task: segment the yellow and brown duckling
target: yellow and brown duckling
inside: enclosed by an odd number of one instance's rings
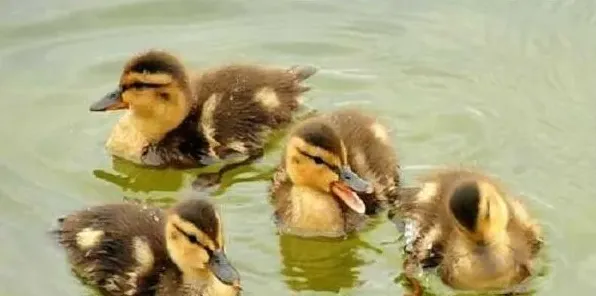
[[[207,69],[197,74],[189,72],[178,58],[165,51],[151,50],[133,57],[125,66],[121,75],[118,88],[90,106],[90,111],[101,111],[127,109],[126,113],[114,127],[105,146],[111,154],[144,166],[192,168],[211,164],[220,160],[238,157],[245,158],[243,162],[230,164],[221,169],[220,173],[211,175],[212,179],[206,185],[216,183],[224,172],[243,164],[247,164],[261,157],[269,132],[282,127],[290,122],[294,113],[298,108],[302,94],[311,88],[300,83],[317,72],[315,68],[308,66],[295,66],[285,69],[243,64],[235,64]]]
[[[465,168],[439,169],[421,179],[421,186],[405,189],[396,209],[391,211],[392,218],[405,224],[406,250],[407,255],[404,265],[406,275],[412,277],[420,267],[437,267],[443,282],[456,289],[482,291],[511,289],[532,275],[534,261],[542,243],[540,227],[530,216],[519,200],[508,194],[496,180],[479,171]]]
[[[64,248],[74,271],[89,284],[106,295],[119,296],[145,295],[182,296],[227,296],[240,295],[240,281],[239,274],[226,257],[221,222],[218,214],[210,203],[201,199],[188,199],[179,203],[167,211],[138,204],[126,203],[103,205],[81,210],[59,219],[59,228],[55,231],[60,246]]]
[[[358,229],[365,220],[366,216],[375,214],[385,205],[387,200],[395,200],[399,182],[399,170],[397,156],[393,150],[387,129],[374,117],[353,109],[346,108],[312,117],[298,124],[290,134],[281,162],[274,175],[270,191],[270,200],[275,209],[275,217],[281,231],[306,236],[327,236],[334,237],[343,236]]]

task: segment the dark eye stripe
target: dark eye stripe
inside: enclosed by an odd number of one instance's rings
[[[139,82],[136,82],[126,85],[123,86],[123,89],[126,90],[130,88],[140,89],[145,88],[158,88],[164,86],[161,84],[151,83]]]
[[[318,156],[314,156],[306,152],[301,150],[302,149],[297,149],[299,153],[311,159],[317,164],[322,164],[326,166],[333,171],[337,173],[339,173],[339,169],[338,167],[327,162],[320,157]]]
[[[172,224],[177,230],[178,231],[184,235],[189,241],[190,242],[199,246],[206,250],[210,257],[213,253],[213,250],[212,250],[200,242],[195,235],[189,234],[187,233],[175,224]]]

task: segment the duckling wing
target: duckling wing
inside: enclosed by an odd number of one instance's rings
[[[278,166],[272,177],[272,181],[269,190],[269,199],[270,203],[274,206],[274,218],[278,224],[282,222],[287,219],[286,215],[289,215],[290,199],[290,195],[292,184],[286,172],[285,167],[282,162],[282,164]]]
[[[207,140],[211,149],[221,158],[225,158],[227,154],[237,153],[249,156],[253,151],[262,149],[267,136],[272,130],[281,128],[291,122],[293,114],[299,106],[299,98],[302,93],[308,90],[299,83],[314,74],[315,70],[308,67],[296,66],[289,69],[268,68],[251,65],[230,65],[205,71],[198,79],[196,86],[199,126],[201,132]]]
[[[411,216],[411,211],[415,211],[416,201],[416,195],[420,192],[421,188],[417,187],[401,187],[397,192],[397,196],[390,205],[387,215],[389,220],[394,223],[400,232],[404,233],[405,231],[406,224],[405,220],[410,213]]]
[[[230,153],[225,153],[224,148],[241,153],[245,153],[252,149],[261,146],[262,138],[266,132],[267,132],[278,125],[273,115],[255,99],[252,93],[232,93],[230,92],[212,96],[206,103],[201,115],[201,126],[203,131],[211,145],[217,151],[219,151],[220,157]]]
[[[412,271],[419,267],[424,269],[437,267],[443,261],[443,250],[442,239],[443,231],[436,210],[437,203],[427,203],[425,188],[412,186],[413,187],[401,187],[398,191],[398,199],[394,201],[388,213],[388,217],[397,227],[402,234],[405,241],[404,248],[407,259],[405,263],[407,270]]]
[[[528,243],[531,249],[531,254],[535,255],[539,252],[542,247],[543,243],[542,232],[539,224],[533,219],[531,217],[525,208],[520,200],[512,198],[510,202],[511,207],[514,221],[517,223],[518,227],[522,230],[524,238]]]
[[[199,124],[196,113],[191,113],[182,123],[179,127],[169,132],[163,140],[156,144],[146,147],[142,157],[143,162],[155,166],[170,166],[183,169],[200,167],[211,164],[206,161],[208,151],[208,144],[205,138],[198,129]]]
[[[110,295],[140,295],[145,291],[150,290],[159,277],[156,272],[163,263],[166,257],[165,245],[163,237],[163,215],[160,210],[133,204],[114,204],[95,207],[74,213],[61,219],[59,228],[56,232],[59,244],[66,249],[68,258],[76,273],[89,283]]]

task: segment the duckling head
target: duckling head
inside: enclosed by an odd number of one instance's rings
[[[89,110],[97,112],[113,110],[128,109],[132,111],[134,118],[140,121],[139,128],[145,130],[148,134],[153,133],[159,135],[164,134],[179,125],[189,113],[193,104],[189,84],[189,80],[183,65],[176,57],[164,51],[151,50],[131,59],[125,66],[122,72],[118,88],[91,105]]]
[[[166,243],[168,252],[173,261],[180,269],[186,277],[194,277],[200,279],[205,279],[211,274],[224,284],[240,289],[240,276],[227,258],[225,253],[221,222],[218,214],[210,203],[201,199],[189,199],[178,204],[169,211],[166,224]]]
[[[293,184],[306,187],[333,195],[354,211],[361,214],[365,213],[365,205],[357,192],[372,193],[372,185],[352,171],[348,164],[346,150],[343,142],[335,129],[323,122],[312,120],[298,127],[294,132],[287,145],[285,163],[288,174]]]
[[[480,245],[489,244],[493,242],[498,242],[506,233],[509,217],[509,212],[506,201],[498,189],[492,184],[485,181],[470,180],[459,183],[454,189],[449,199],[448,203],[449,209],[455,219],[457,227],[462,232],[472,241]]]

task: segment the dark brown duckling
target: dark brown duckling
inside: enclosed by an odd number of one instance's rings
[[[312,117],[297,125],[291,133],[281,163],[273,177],[270,193],[270,199],[275,209],[275,216],[281,231],[307,236],[343,236],[357,230],[365,220],[367,215],[373,215],[383,208],[387,201],[396,199],[399,185],[399,170],[397,156],[394,151],[386,128],[374,117],[357,110],[348,108]]]
[[[438,170],[421,178],[421,186],[402,191],[404,194],[396,209],[391,211],[392,219],[404,221],[408,229],[405,235],[407,239],[406,248],[407,258],[404,263],[406,272],[412,279],[419,267],[438,267],[439,273],[444,283],[456,289],[463,290],[486,291],[507,290],[522,282],[532,274],[534,261],[542,243],[540,227],[530,216],[519,200],[508,194],[502,185],[494,179],[479,171],[464,168]]]
[[[198,74],[189,73],[180,60],[166,51],[151,50],[132,58],[125,66],[120,79],[119,88],[91,106],[90,111],[101,111],[127,109],[126,113],[115,126],[106,143],[107,150],[113,155],[133,162],[140,165],[158,167],[195,168],[233,157],[240,157],[244,160],[226,165],[217,173],[204,176],[202,185],[211,185],[218,182],[223,173],[240,165],[249,163],[261,157],[270,132],[288,124],[299,105],[301,95],[310,89],[300,83],[317,72],[315,68],[307,66],[296,66],[286,69],[237,64],[207,69]]]
[[[66,250],[68,258],[75,272],[89,284],[97,288],[103,295],[122,296],[142,295],[169,296],[234,296],[240,293],[240,277],[225,255],[221,221],[218,214],[210,203],[201,199],[188,199],[179,203],[167,211],[138,204],[128,203],[102,205],[75,212],[59,219],[59,228],[55,231],[59,244]]]

